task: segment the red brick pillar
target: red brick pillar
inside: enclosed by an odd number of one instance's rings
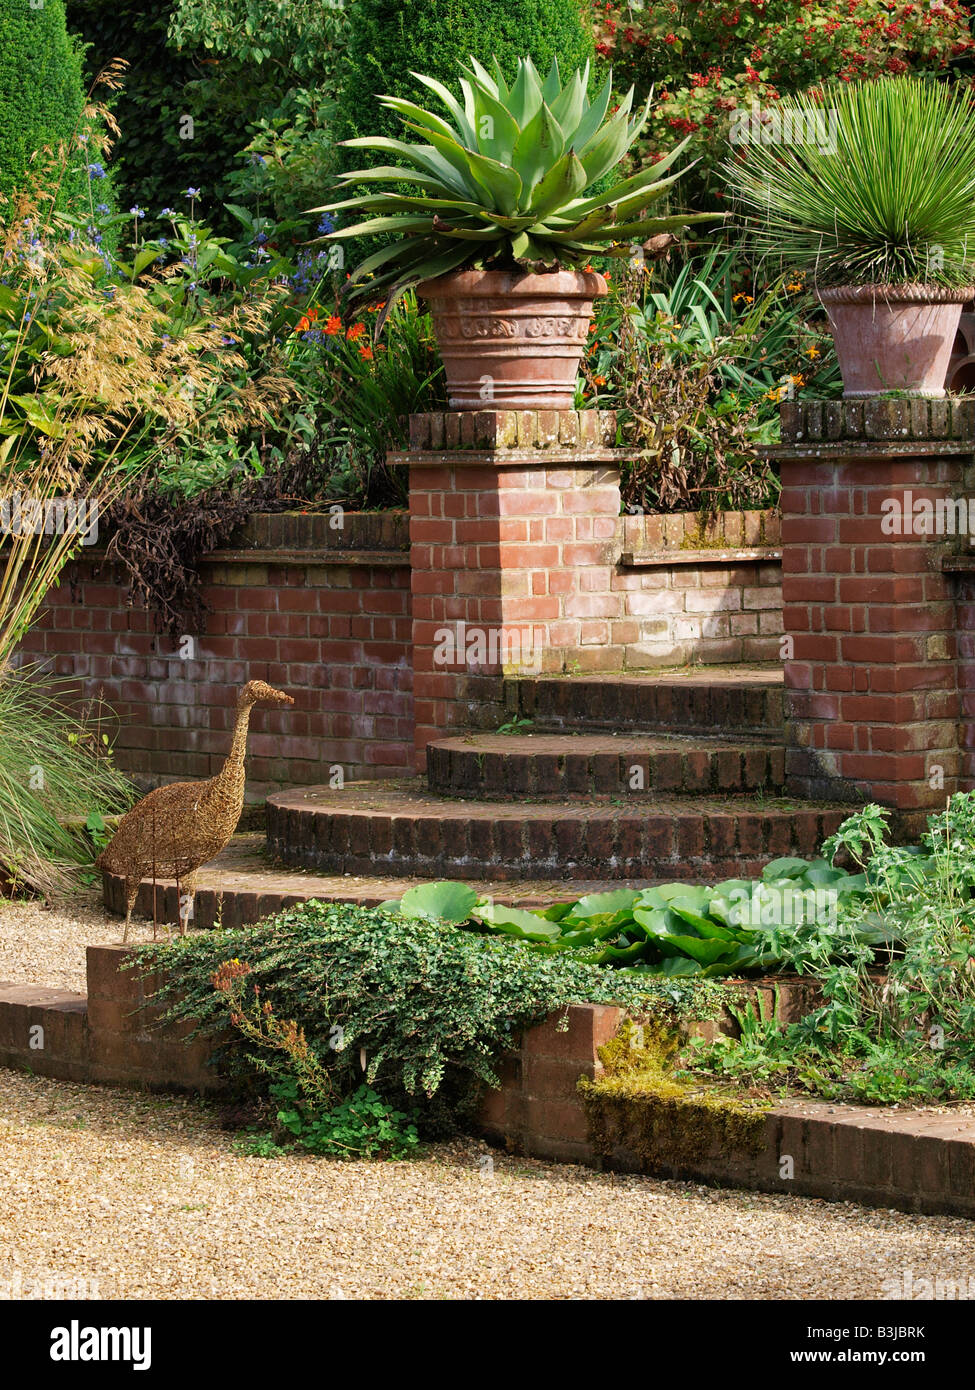
[[[915,831],[927,808],[939,807],[958,786],[960,701],[956,655],[956,603],[945,555],[967,545],[967,534],[957,535],[956,499],[965,499],[965,480],[975,452],[975,402],[876,399],[791,403],[782,407],[782,447],[775,451],[782,468],[782,526],[788,790],[799,796],[873,800],[902,810],[901,827]]]
[[[433,738],[474,728],[495,728],[503,721],[503,677],[578,670],[615,669],[622,664],[623,593],[612,592],[612,580],[620,556],[622,528],[614,415],[603,412],[487,411],[421,415],[411,418],[411,451],[390,456],[391,462],[409,464],[414,683],[417,771],[424,770],[426,745]]]

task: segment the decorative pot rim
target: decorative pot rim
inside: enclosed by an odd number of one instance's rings
[[[948,305],[964,304],[975,298],[975,286],[952,288],[933,284],[917,283],[851,285],[820,287],[815,290],[815,296],[823,305],[862,305],[875,307],[879,304],[891,306],[909,304]]]
[[[519,296],[529,298],[546,298],[570,296],[590,299],[608,294],[608,285],[603,275],[595,271],[562,270],[551,272],[515,272],[491,270],[460,270],[421,282],[415,286],[417,294],[428,299],[438,294],[452,296]]]

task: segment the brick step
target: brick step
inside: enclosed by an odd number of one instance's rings
[[[506,794],[562,798],[575,795],[699,795],[780,790],[784,782],[784,748],[763,740],[731,740],[689,735],[587,733],[583,734],[471,735],[438,740],[427,746],[427,781],[430,791],[439,795],[489,797]]]
[[[784,719],[782,666],[760,665],[707,668],[635,675],[617,674],[509,679],[505,684],[506,706],[512,715],[531,720],[537,732],[596,730],[728,734],[781,737]]]
[[[276,864],[267,855],[264,834],[236,834],[231,843],[212,863],[199,871],[193,921],[194,928],[237,927],[253,923],[293,905],[314,899],[326,902],[349,902],[371,907],[402,896],[409,888],[431,881],[431,877],[382,877],[319,874]],[[604,880],[542,880],[478,881],[478,890],[502,904],[529,908],[618,887],[618,881]],[[178,922],[177,884],[173,881],[142,882],[133,915],[164,923]],[[125,910],[124,881],[119,877],[103,874],[103,901],[107,909],[124,917]],[[650,886],[651,880],[632,880],[632,887]]]
[[[649,808],[643,798],[580,797],[568,803],[473,801],[437,798],[415,780],[352,783],[341,789],[316,787],[277,793],[268,798],[268,846],[275,858],[322,873],[383,874],[476,880],[669,878],[694,880],[755,875],[769,859],[788,854],[814,856],[821,842],[849,813],[849,806],[752,797],[656,797]]]

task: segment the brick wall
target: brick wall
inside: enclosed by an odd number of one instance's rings
[[[101,695],[116,714],[116,762],[146,787],[171,779],[212,776],[226,754],[237,689],[248,678],[262,678],[295,696],[294,710],[255,709],[250,743],[248,801],[256,802],[280,787],[327,782],[337,765],[346,779],[399,776],[413,771],[415,678],[419,744],[441,727],[447,690],[458,726],[494,727],[505,717],[498,667],[413,670],[413,640],[431,657],[434,635],[447,621],[539,631],[543,670],[635,670],[680,664],[776,659],[780,608],[777,516],[772,513],[724,513],[702,531],[698,515],[620,517],[616,467],[590,460],[548,468],[427,465],[413,468],[413,572],[408,551],[410,520],[405,512],[346,515],[339,530],[331,517],[300,513],[254,516],[229,546],[203,562],[204,598],[212,610],[189,659],[171,639],[153,633],[151,615],[125,606],[123,590],[95,551],[72,565],[23,645],[23,659],[45,661],[57,675],[75,677],[84,696]]]
[[[623,561],[612,588],[623,595],[623,615],[614,630],[622,648],[622,665],[628,671],[693,663],[712,664],[779,660],[782,625],[780,520],[776,511],[720,512],[703,525],[698,513],[621,517]]]
[[[419,415],[411,418],[411,449],[390,459],[409,468],[417,761],[421,767],[429,739],[471,728],[495,728],[503,716],[502,677],[527,674],[607,672],[686,663],[774,659],[780,654],[774,523],[758,514],[734,514],[724,533],[719,524],[701,533],[698,518],[620,517],[619,468],[624,452],[615,448],[616,426],[613,412],[485,411]],[[451,660],[444,657],[443,634],[456,633]],[[479,640],[484,655],[471,654]]]
[[[300,514],[256,515],[228,550],[212,554],[203,564],[204,597],[211,610],[204,633],[193,633],[192,659],[180,656],[180,644],[153,633],[150,615],[124,606],[123,591],[95,556],[80,559],[49,598],[39,620],[23,644],[23,659],[46,661],[57,674],[75,677],[85,696],[102,695],[117,715],[116,762],[146,786],[171,779],[213,776],[227,754],[237,691],[247,679],[263,679],[295,696],[295,708],[279,711],[257,707],[252,717],[248,765],[248,800],[258,800],[280,786],[328,782],[331,766],[340,766],[346,779],[401,775],[411,767],[413,730],[410,601],[406,525],[403,513],[346,515],[339,530],[331,516]]]
[[[961,706],[958,680],[956,591],[942,561],[960,542],[957,537],[920,534],[914,526],[899,534],[884,523],[891,503],[903,504],[904,494],[930,501],[963,497],[975,447],[975,406],[970,402],[876,399],[783,406],[783,446],[775,452],[781,463],[784,627],[794,646],[784,668],[787,691],[787,779],[790,790],[801,796],[866,797],[900,809],[905,833],[923,824],[923,809],[939,807],[960,782],[959,725]]]

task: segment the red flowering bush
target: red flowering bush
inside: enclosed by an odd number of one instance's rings
[[[768,107],[795,91],[806,90],[831,77],[848,81],[902,73],[935,74],[962,69],[968,76],[975,47],[970,27],[970,9],[956,1],[903,3],[898,0],[682,0],[650,0],[640,9],[612,0],[594,0],[597,49],[644,96],[654,86],[657,100],[647,133],[634,152],[637,162],[652,161],[673,147],[675,135],[691,135],[690,153],[701,161],[679,191],[684,198],[722,197],[721,180],[711,176],[715,167],[727,156],[731,114],[738,107]]]

